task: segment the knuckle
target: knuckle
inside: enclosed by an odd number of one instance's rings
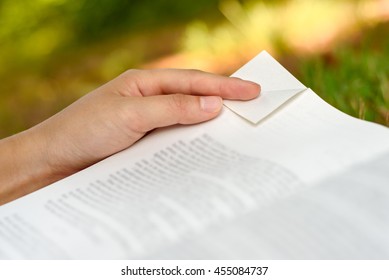
[[[129,69],[124,72],[119,76],[117,81],[116,86],[119,90],[120,95],[124,96],[128,96],[137,95],[139,91],[140,86],[142,86],[142,74],[144,70],[133,69]]]
[[[143,70],[135,69],[129,69],[125,71],[122,75],[126,77],[132,77],[138,75],[139,75],[139,73]]]
[[[141,74],[142,70],[134,69],[128,69],[119,76],[122,80],[124,82],[127,84],[133,82],[133,81],[138,79],[138,78]]]

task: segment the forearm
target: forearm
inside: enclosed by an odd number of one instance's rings
[[[34,133],[34,128],[4,139],[0,141],[0,205],[1,205],[39,189],[59,179],[60,176],[56,175],[48,163],[48,155],[45,150],[47,140],[41,135]]]

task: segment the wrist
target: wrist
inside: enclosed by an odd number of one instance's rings
[[[47,141],[43,135],[36,133],[35,128],[31,129],[4,139],[0,141],[0,149],[1,153],[0,164],[2,171],[0,175],[0,205],[20,197],[37,190],[61,178],[55,173],[48,160],[49,158],[46,151]]]

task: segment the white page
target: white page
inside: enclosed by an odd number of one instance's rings
[[[46,189],[3,207],[0,220],[0,256],[38,258],[134,258],[142,256],[167,244],[176,242],[188,236],[205,231],[215,223],[231,220],[262,205],[266,205],[278,198],[289,194],[302,186],[300,180],[285,168],[273,162],[245,155],[224,146],[207,134],[191,135],[185,136],[190,131],[179,133],[179,142],[175,139],[166,146],[156,148],[138,158],[136,153],[129,153],[117,172],[111,167],[99,165],[60,182]],[[255,187],[243,183],[243,179],[258,183],[266,178],[266,184],[259,184]],[[165,143],[166,138],[173,135],[153,135]],[[139,145],[139,150],[146,148],[150,151],[150,145]],[[14,251],[14,246],[18,246],[18,250]]]
[[[389,259],[389,174],[389,152],[368,162],[352,167],[344,172],[335,175],[305,190],[285,198],[281,203],[276,203],[242,216],[227,223],[216,225],[208,231],[175,244],[166,246],[143,258],[174,259],[188,258],[195,259],[347,259]]]
[[[228,110],[224,110],[220,117],[210,122],[193,126],[178,126],[174,128],[158,130],[130,148],[70,177],[26,197],[0,207],[0,258],[138,258],[159,256],[162,249],[206,235],[213,228],[234,223],[246,215],[255,215],[262,209],[280,206],[284,200],[308,189],[325,179],[350,168],[356,164],[369,161],[389,151],[389,132],[386,128],[351,118],[327,105],[311,91],[307,90],[256,126],[249,123]],[[274,249],[265,246],[259,251],[270,256]],[[214,244],[214,251],[230,242],[221,239],[219,244]],[[319,251],[312,250],[312,256],[322,257]],[[283,227],[281,222],[276,226]],[[364,256],[361,250],[359,256]]]
[[[234,147],[238,146],[240,152],[265,158],[276,162],[289,169],[308,185],[321,180],[326,177],[361,161],[367,161],[389,150],[389,129],[380,125],[367,122],[351,117],[337,110],[326,103],[315,94],[311,89],[307,90],[295,97],[293,101],[284,105],[281,110],[277,110],[257,125],[252,124],[240,118],[233,117],[233,114],[225,114],[227,120],[223,120],[225,126],[221,126],[215,121],[203,126],[209,126],[208,130],[214,133],[219,133],[218,138],[223,144],[234,143]],[[230,130],[225,129],[226,124]]]
[[[266,117],[297,94],[301,92],[307,88],[292,75],[269,54],[265,51],[263,51],[233,74],[232,77],[240,77],[261,84],[261,94],[255,99],[249,102],[234,100],[225,100],[224,105],[245,119],[255,124]]]

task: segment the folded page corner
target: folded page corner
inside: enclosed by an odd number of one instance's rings
[[[245,119],[255,125],[272,113],[292,98],[300,93],[304,92],[307,88],[299,88],[297,89],[278,90],[272,91],[265,91],[261,92],[260,96],[254,99],[249,101],[231,100],[225,100],[224,103],[225,107],[226,107],[241,117]]]

